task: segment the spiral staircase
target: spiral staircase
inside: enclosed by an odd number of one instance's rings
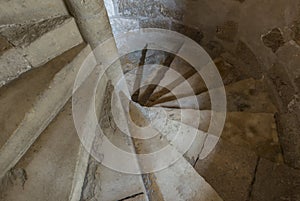
[[[181,127],[180,139],[184,142],[191,132],[197,132],[195,140],[190,149],[171,166],[158,172],[134,175],[117,172],[102,165],[93,158],[86,155],[78,137],[72,117],[72,89],[76,75],[91,49],[83,40],[73,17],[66,14],[52,17],[37,22],[27,21],[14,26],[9,26],[10,22],[0,29],[0,68],[13,66],[19,68],[18,74],[2,72],[4,83],[0,90],[1,131],[0,146],[0,200],[7,201],[56,200],[62,201],[69,200],[103,201],[124,200],[130,201],[147,200],[189,200],[193,201],[246,200],[250,200],[258,162],[264,160],[273,163],[282,163],[282,154],[278,139],[275,118],[276,109],[268,93],[263,76],[259,79],[250,78],[242,79],[234,74],[233,66],[225,62],[222,56],[214,60],[225,85],[227,100],[227,119],[221,136],[213,136],[207,133],[211,118],[218,112],[211,110],[210,93],[205,84],[201,76],[185,61],[176,56],[146,49],[121,58],[123,72],[129,89],[139,89],[130,91],[131,99],[123,97],[122,102],[130,106],[127,114],[137,126],[144,127],[155,121],[155,128],[164,132],[147,142],[132,139],[122,133],[114,121],[110,102],[115,87],[108,83],[104,91],[104,100],[99,116],[99,123],[110,140],[117,146],[123,149],[140,153],[155,151],[161,147],[170,144],[172,136]],[[163,72],[154,64],[165,66],[169,69]],[[217,144],[210,144],[208,140],[217,138]],[[46,26],[46,31],[34,32]],[[15,35],[7,34],[14,30]],[[198,104],[192,101],[196,98]],[[176,145],[171,144],[176,151]],[[187,87],[193,90],[188,92]],[[186,117],[183,122],[182,115]],[[83,178],[81,183],[78,178]],[[151,64],[148,68],[146,64]]]

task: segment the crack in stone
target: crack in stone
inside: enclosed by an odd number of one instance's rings
[[[253,178],[250,185],[249,190],[248,198],[247,201],[250,201],[252,196],[253,189],[256,179],[256,175],[258,168],[259,163],[261,158],[259,157],[258,156],[256,163],[255,170],[254,168]]]
[[[124,198],[117,201],[124,201],[129,199],[134,198],[140,195],[143,195],[145,193],[142,192],[135,194]]]

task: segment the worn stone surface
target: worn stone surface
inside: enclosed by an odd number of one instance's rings
[[[213,188],[217,191],[224,201],[248,201],[250,187],[254,176],[257,160],[257,156],[252,152],[238,146],[220,140],[215,149],[210,153],[206,159],[198,161],[195,166],[196,171],[202,176],[203,176],[206,181],[211,184]]]
[[[216,34],[216,35],[219,39],[227,41],[232,42],[236,39],[236,37],[238,30],[238,24],[236,22],[232,21],[226,21],[225,23],[217,27]]]
[[[21,24],[27,22],[39,21],[42,19],[47,19],[53,17],[64,16],[69,15],[67,10],[62,0],[55,0],[48,2],[41,0],[28,0],[24,1],[12,0],[3,0],[0,5],[0,25],[11,24]]]
[[[246,79],[229,85],[225,86],[225,88],[227,99],[227,111],[231,112],[235,111],[246,112],[276,112],[276,109],[271,100],[268,92],[265,87],[263,80]],[[197,102],[193,100],[190,96],[178,99],[178,100],[167,101],[163,103],[159,103],[154,106],[169,107],[187,109],[192,109],[211,110],[211,102],[209,92],[205,92],[196,96]],[[216,92],[220,89],[216,88],[216,89],[209,90]]]
[[[144,192],[144,188],[141,175],[128,174],[116,171],[104,166],[95,159],[91,158],[89,162],[85,184],[83,187],[83,195],[82,199],[85,200],[93,199],[98,200],[123,200],[124,198]],[[100,112],[100,116],[99,123],[106,137],[116,146],[122,150],[131,153],[133,152],[133,145],[130,140],[129,137],[120,130],[115,123],[111,108],[111,101],[113,90],[113,86],[110,84],[108,84],[105,93],[106,95],[103,101],[103,104]],[[101,142],[100,136],[96,136],[96,138],[93,143],[93,149],[95,149],[97,153],[101,154],[101,152],[96,150]]]
[[[57,73],[49,85],[39,97],[31,108],[26,114],[17,128],[11,136],[7,141],[4,146],[1,147],[0,154],[0,179],[9,170],[13,167],[26,152],[47,126],[55,117],[66,103],[71,96],[74,82],[78,71],[80,68],[82,63],[86,57],[91,51],[90,47],[86,47],[69,63],[62,70]]]
[[[266,158],[275,162],[283,162],[283,160],[277,132],[274,114],[270,113],[258,113],[236,112],[227,113],[227,117],[224,129],[221,136],[224,140],[228,141],[234,144],[253,151],[257,153],[261,157]]]
[[[300,170],[293,169],[287,166],[283,165],[279,165],[263,159],[261,159],[258,165],[257,170],[253,187],[253,191],[251,194],[251,201],[279,201],[286,200],[295,201],[300,200]]]
[[[278,28],[274,28],[266,34],[262,36],[262,40],[264,44],[268,47],[272,49],[273,52],[276,52],[284,43],[284,38],[283,38],[281,30]]]
[[[3,52],[0,56],[0,87],[4,85],[12,80],[16,78],[21,74],[27,71],[33,67],[30,64],[16,48],[12,48],[8,49],[5,49],[8,51]]]
[[[68,200],[69,195],[71,188],[73,173],[77,159],[77,155],[80,143],[77,134],[74,124],[71,112],[72,112],[71,101],[67,104],[56,118],[42,134],[40,138],[36,141],[18,163],[15,168],[18,172],[13,173],[16,175],[17,181],[12,183],[10,183],[8,179],[7,184],[0,184],[5,186],[0,193],[0,200],[6,201],[9,200],[18,200],[22,201],[33,200]]]
[[[8,40],[6,38],[1,35],[0,36],[0,55],[7,50],[13,46],[8,42]]]
[[[37,67],[45,63],[66,51],[79,44],[83,42],[83,40],[78,29],[74,19],[67,19],[65,22],[55,29],[45,34],[23,49],[21,51],[23,55],[30,63],[33,67]]]
[[[172,22],[171,26],[171,30],[178,32],[192,39],[198,43],[200,44],[201,43],[204,36],[201,30],[195,27],[188,26],[177,22]]]
[[[293,32],[294,33],[293,38],[298,45],[300,45],[300,20],[296,21],[298,22],[295,22],[294,26],[293,24],[291,28]]]
[[[115,36],[126,33],[129,31],[139,29],[139,21],[135,19],[116,18],[115,18],[111,18],[110,21],[112,28],[113,33]]]
[[[127,0],[121,0],[123,1],[118,0],[117,2],[118,8],[119,13],[124,16],[129,17],[147,17],[154,18],[159,16],[172,18],[178,20],[182,19],[182,15],[183,15],[182,11],[178,5],[179,2],[174,0],[170,1],[165,0],[161,1],[155,0],[145,0],[141,1]]]
[[[286,114],[282,114],[278,115],[278,121],[280,130],[279,131],[280,135],[279,136],[280,141],[283,151],[283,155],[286,163],[293,167],[300,168],[300,155],[299,151],[300,147],[300,141],[298,129],[299,129],[299,120],[295,114],[293,113],[284,113]]]
[[[72,49],[61,55],[55,59],[49,62],[40,68],[34,69],[25,73],[19,77],[19,79],[15,80],[9,84],[0,88],[0,110],[2,114],[7,114],[0,117],[0,131],[1,129],[0,147],[3,145],[20,123],[24,116],[30,109],[36,100],[37,100],[44,90],[48,88],[49,84],[57,72],[60,70],[77,55],[82,48],[82,45]]]
[[[61,25],[53,27],[54,25],[49,25],[45,22],[41,23],[43,24],[34,25],[33,24],[31,28],[27,27],[28,29],[32,29],[33,32],[28,32],[21,27],[17,27],[18,32],[15,32],[13,28],[11,29],[4,30],[3,34],[7,37],[8,41],[15,45],[21,45],[14,48],[11,48],[4,52],[0,56],[0,67],[1,71],[0,82],[0,86],[16,78],[23,73],[31,69],[31,68],[38,67],[46,63],[57,56],[78,45],[84,42],[78,30],[74,19],[59,18],[52,23],[56,24],[57,23]],[[55,29],[49,30],[41,31],[37,33],[33,31],[44,26]],[[38,34],[42,34],[41,36]]]
[[[143,19],[144,18],[140,19],[140,27],[143,28],[153,28],[170,29],[171,27],[171,21],[167,18],[149,18]]]
[[[59,17],[47,19],[43,19],[37,22],[32,23],[28,22],[23,24],[19,24],[7,25],[0,28],[0,34],[1,34],[8,39],[10,43],[11,43],[15,46],[26,46],[33,42],[35,40],[42,36],[44,34],[50,31],[60,25],[66,20],[67,16],[61,16]]]
[[[242,41],[238,41],[238,43],[235,51],[236,57],[242,61],[244,65],[244,71],[245,73],[250,75],[253,77],[259,77],[262,71],[260,64],[255,54],[254,53],[246,43]]]

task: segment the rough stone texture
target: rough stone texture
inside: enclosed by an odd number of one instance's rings
[[[26,152],[38,137],[41,133],[47,126],[55,117],[70,98],[72,94],[74,82],[78,71],[80,68],[82,63],[86,57],[91,51],[90,47],[86,47],[69,63],[62,70],[57,73],[49,85],[30,109],[26,114],[11,137],[7,141],[1,148],[0,153],[0,178],[4,176],[19,160]]]
[[[281,150],[278,137],[274,115],[271,113],[257,113],[235,112],[230,112],[232,113],[227,113],[227,117],[224,129],[221,136],[225,140],[242,147],[254,151],[258,156],[266,158],[275,162],[283,162]]]
[[[297,117],[294,113],[284,113],[286,114],[281,114],[278,116],[279,130],[279,131],[281,135],[279,135],[280,142],[283,150],[283,155],[286,163],[291,166],[294,167],[300,167],[300,161],[299,159],[300,155],[299,153],[300,145],[299,130],[298,132],[299,126],[299,120]],[[296,156],[296,161],[295,159]]]
[[[33,67],[37,67],[45,63],[71,48],[83,42],[82,38],[76,24],[74,19],[67,19],[63,24],[55,29],[45,34],[27,46],[22,49],[21,51],[23,55],[30,63]]]
[[[192,39],[198,43],[200,44],[203,38],[203,33],[198,28],[189,26],[176,22],[172,22],[171,29],[172,30],[180,33]]]
[[[0,6],[0,25],[11,24],[22,24],[28,22],[39,21],[43,19],[47,19],[53,17],[64,16],[69,15],[67,10],[64,4],[63,0],[53,0],[50,2],[42,0],[21,0],[23,1],[15,0],[2,0]]]
[[[292,37],[295,42],[299,45],[300,45],[300,18],[296,23],[295,21],[295,25],[294,23],[291,28],[293,32],[293,36]]]
[[[219,39],[227,41],[232,42],[236,39],[236,36],[238,32],[238,24],[236,22],[232,21],[228,21],[223,24],[217,27],[216,34],[216,35]]]
[[[167,18],[143,18],[141,19],[140,20],[140,27],[143,28],[153,28],[170,29],[171,27],[171,21]]]
[[[206,181],[211,184],[213,188],[217,191],[224,201],[247,201],[249,196],[250,191],[250,187],[253,179],[257,161],[257,156],[252,152],[235,145],[220,140],[215,149],[206,159],[198,161],[195,166],[196,171],[202,176],[203,176]]]
[[[77,154],[80,144],[74,124],[72,116],[72,105],[70,100],[53,122],[47,128],[19,162],[13,170],[13,177],[7,178],[6,183],[0,185],[3,189],[0,193],[0,201],[17,200],[21,201],[36,200],[47,200],[51,201],[60,200],[68,200],[69,193],[71,189],[72,179],[77,157]]]
[[[266,34],[262,36],[262,39],[264,43],[267,47],[271,48],[274,53],[283,45],[284,45],[284,38],[283,38],[281,30],[277,28],[275,28]]]
[[[0,147],[3,145],[20,123],[26,113],[32,106],[36,100],[46,88],[48,88],[49,84],[57,72],[70,62],[79,52],[82,48],[82,46],[78,46],[70,50],[49,62],[40,68],[34,69],[25,73],[11,83],[0,88],[0,110],[2,114],[7,114],[0,117],[0,131],[1,129]]]
[[[251,75],[253,77],[260,77],[262,72],[261,67],[255,54],[250,48],[247,44],[242,41],[238,41],[237,46],[235,51],[236,57],[240,59],[243,63],[242,63],[244,67],[243,71],[247,74]]]
[[[141,1],[129,0],[117,0],[118,10],[120,14],[126,17],[147,17],[154,18],[159,16],[172,18],[178,20],[182,19],[182,15],[183,15],[181,8],[180,10],[180,5],[178,5],[178,1],[170,0],[172,1],[164,0],[161,1],[157,0],[145,0]]]
[[[12,47],[12,45],[10,44],[6,38],[1,35],[0,36],[0,55],[2,55],[2,53],[6,51],[8,49]]]
[[[135,19],[116,18],[115,18],[111,18],[110,21],[112,28],[113,34],[116,36],[120,34],[126,33],[127,32],[133,30],[139,29],[139,21]]]
[[[7,25],[0,28],[0,34],[1,34],[6,38],[15,46],[26,46],[33,42],[35,40],[42,36],[44,34],[50,31],[56,27],[62,24],[66,20],[67,16],[59,16],[61,17],[52,18],[38,21],[38,22],[29,23],[23,24],[19,24]]]
[[[300,200],[300,170],[296,170],[284,165],[279,165],[263,159],[261,159],[258,165],[257,170],[253,187],[253,191],[251,195],[251,201],[284,201],[282,200],[296,201]]]
[[[30,64],[22,55],[16,48],[11,48],[9,49],[8,49],[0,55],[0,87],[4,85],[10,81],[16,78],[21,74],[27,71],[33,67]]]
[[[35,25],[33,24],[31,28],[33,32],[28,32],[21,27],[9,28],[2,30],[8,41],[13,44],[18,46],[14,48],[11,48],[4,52],[0,56],[0,68],[1,72],[0,81],[0,86],[16,78],[21,74],[35,67],[38,67],[46,63],[57,56],[82,43],[83,41],[75,22],[73,18],[65,19],[65,17],[53,20],[54,24],[46,25],[45,22]],[[43,28],[45,26],[47,27],[46,31],[34,32],[35,29]],[[30,27],[30,25],[24,25],[26,29]],[[47,30],[51,29],[52,26],[53,30]]]

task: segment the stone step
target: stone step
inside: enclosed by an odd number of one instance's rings
[[[150,126],[155,129],[171,144],[180,152],[184,149],[186,150],[183,152],[186,159],[188,161],[193,165],[198,158],[205,158],[210,151],[214,148],[219,139],[218,134],[213,135],[213,134],[202,131],[197,128],[190,126],[179,121],[173,120],[163,111],[163,109],[159,110],[150,108],[142,108],[136,104],[136,108],[138,108],[151,124]],[[200,122],[201,116],[194,116],[194,122]],[[209,140],[214,139],[214,142]]]
[[[139,154],[138,160],[140,168],[143,173],[143,180],[149,200],[209,200],[222,200],[210,186],[201,176],[197,174],[193,167],[183,156],[182,150],[178,151],[178,146],[176,146],[182,139],[182,138],[175,140],[175,144],[170,143],[164,135],[156,135],[150,138],[144,139],[137,138],[137,136],[142,136],[147,137],[147,131],[141,133],[141,131],[134,125],[142,126],[147,124],[149,117],[143,117],[143,108],[132,102],[123,93],[119,93],[121,102],[123,106],[126,120],[130,133],[130,135],[136,137],[132,139],[136,153]],[[165,153],[160,153],[158,157],[152,156],[148,158],[147,153],[151,155],[167,146],[169,151]],[[132,105],[128,109],[126,105]],[[167,166],[161,167],[162,163]]]
[[[257,168],[250,198],[249,200],[254,201],[285,200],[295,200],[295,201],[300,199],[300,169],[294,169],[288,166],[281,164],[274,163],[264,159],[260,159]]]
[[[0,144],[0,148],[3,146],[13,132],[18,126],[21,122],[25,115],[35,103],[45,89],[47,89],[54,76],[58,72],[74,58],[82,49],[84,45],[80,45],[75,47],[52,60],[47,63],[39,68],[31,70],[21,75],[19,78],[0,88],[0,114],[7,114],[0,117],[0,127],[1,133]]]
[[[227,110],[231,112],[235,111],[254,112],[262,113],[263,112],[268,112],[273,113],[277,111],[271,100],[263,80],[255,80],[250,78],[225,86],[225,89],[227,97]],[[154,106],[158,107],[167,107],[174,108],[191,109],[210,110],[211,108],[210,93],[217,94],[220,89],[216,88],[193,97],[189,96],[190,97],[179,98],[181,99],[158,104]],[[224,103],[218,103],[218,100],[215,100],[217,105],[221,105]]]
[[[187,76],[183,76],[185,72],[184,71],[178,74],[174,72],[169,71],[169,76],[165,76],[165,78],[160,82],[161,86],[164,86],[169,90],[158,88],[152,96],[151,96],[149,105],[151,105],[173,100],[183,97],[201,93],[202,92],[207,91],[207,87],[204,81],[199,73],[195,72],[191,77]],[[237,71],[235,67],[225,62],[222,58],[219,57],[213,60],[222,78],[225,85],[238,81],[240,75],[235,71]],[[187,71],[189,69],[193,70],[194,68],[187,63],[177,58],[179,62],[173,61],[172,65],[175,70],[183,68]],[[181,74],[184,78],[180,77]]]
[[[128,197],[140,194],[143,194],[144,200],[147,200],[143,181],[141,175],[137,174],[130,174],[113,169],[113,167],[105,167],[106,163],[102,164],[99,158],[90,158],[86,177],[83,185],[82,200],[88,200],[93,199],[106,201],[123,200]],[[130,141],[130,138],[119,129],[115,121],[116,116],[113,116],[111,103],[118,112],[122,108],[121,103],[112,98],[114,89],[112,85],[108,84],[105,91],[103,93],[105,94],[99,117],[99,123],[104,134],[112,144],[117,147],[122,151],[135,154],[133,145]],[[93,140],[92,150],[92,156],[98,156],[102,154],[104,159],[115,161],[120,160],[117,155],[109,156],[108,152],[103,152],[102,147],[98,145],[103,143],[103,137],[97,134]],[[138,166],[137,160],[135,164],[133,160],[131,165]]]
[[[143,197],[142,201],[143,200],[147,201],[148,200],[144,192],[145,192],[143,182],[141,175],[133,175],[115,171],[102,165],[93,159],[90,159],[89,165],[86,177],[86,184],[83,188],[83,194],[82,199],[85,200],[93,199],[98,200],[108,201],[123,200],[127,198],[138,194]]]
[[[182,156],[183,152],[180,148],[184,148],[184,146],[178,147],[178,143],[184,144],[184,139],[180,137],[170,143],[167,134],[171,135],[172,130],[167,129],[169,133],[165,133],[146,140],[136,139],[134,143],[138,154],[143,154],[156,152],[169,145],[172,147],[169,154],[162,154],[157,157],[152,158],[153,161],[143,161],[141,167],[145,167],[146,169],[150,166],[155,169],[160,167],[162,161],[172,161],[172,159],[179,159],[171,165],[154,172],[144,175],[144,183],[148,184],[146,187],[147,192],[150,192],[150,199],[161,200],[200,200],[222,200],[212,187],[196,172],[191,164]],[[184,155],[188,158],[195,152],[193,147],[190,153]],[[138,132],[137,130],[130,128],[132,133]],[[135,109],[144,112],[137,105]],[[130,117],[134,120],[134,115]],[[201,139],[196,139],[201,143]],[[148,115],[145,120],[149,119]],[[173,127],[171,125],[165,127]],[[189,132],[186,129],[185,132]]]
[[[69,14],[66,8],[63,0],[55,0],[48,2],[41,0],[27,0],[21,2],[17,0],[12,0],[8,1],[2,1],[0,7],[0,25],[17,24],[23,24],[29,22],[34,22],[39,21],[42,19],[47,19],[52,17],[65,16]]]
[[[39,67],[68,50],[84,42],[73,18],[60,17],[42,21],[38,23],[25,24],[21,25],[8,25],[0,28],[0,34],[4,39],[16,47],[9,46],[0,56],[0,67],[1,71],[0,82],[0,86],[1,86],[16,78],[21,74],[33,68]]]
[[[161,96],[156,100],[152,103],[149,105],[156,104],[178,99],[184,97],[191,96],[203,92],[207,91],[206,85],[201,77],[198,73],[194,73],[193,75],[189,77],[185,80],[183,78],[179,78],[181,81],[179,85],[177,81],[176,80],[172,83],[166,87],[170,92],[164,95],[163,96],[161,92]]]
[[[129,90],[129,93],[133,95],[137,90],[141,91],[138,93],[142,94],[145,90],[146,87],[148,87],[148,85],[152,84],[152,79],[156,77],[158,72],[160,68],[159,66],[151,65],[146,65],[142,67],[138,67],[142,69],[139,73],[139,68],[136,68],[127,72],[126,73],[124,76],[126,80],[127,85]]]
[[[254,177],[258,158],[255,153],[242,147],[234,145],[223,140],[220,140],[216,147],[208,156],[208,157],[202,160],[198,160],[195,166],[195,170],[213,187],[223,200],[230,201],[244,201],[249,200],[249,196],[251,187]]]
[[[176,200],[183,201],[188,200],[201,201],[205,201],[209,200],[214,201],[219,201],[223,200],[207,181],[194,170],[193,166],[190,165],[184,158],[180,158],[176,163],[169,167],[158,172],[155,172],[156,181],[162,193],[164,200],[169,201]]]
[[[26,153],[14,167],[7,174],[2,181],[0,193],[0,200],[22,201],[35,200],[44,200],[47,196],[47,200],[68,200],[69,194],[71,190],[73,176],[77,158],[77,154],[79,149],[80,143],[74,124],[72,113],[72,105],[70,100],[57,116],[41,134],[39,138],[35,141]]]
[[[43,131],[58,113],[65,104],[72,94],[74,82],[78,71],[80,68],[84,60],[91,51],[89,46],[83,49],[74,59],[58,72],[45,90],[38,97],[33,103],[31,107],[24,115],[22,119],[0,150],[0,179],[15,165],[31,146]]]
[[[226,115],[226,121],[222,133],[221,138],[230,143],[241,146],[247,149],[254,151],[258,156],[263,157],[272,161],[279,162],[283,162],[282,156],[282,152],[280,147],[276,125],[274,114],[270,113],[259,113],[237,112],[228,112]],[[207,110],[199,111],[201,110],[185,109],[157,108],[150,108],[161,115],[160,116],[166,115],[168,119],[180,122],[198,129],[202,131],[207,132],[209,128],[212,115],[215,115],[215,119],[217,117],[218,113]],[[218,123],[217,121],[212,121],[212,125]]]
[[[196,72],[191,65],[190,65],[185,61],[177,57],[175,57],[175,58],[172,63],[171,62],[170,68],[165,74],[162,79],[158,82],[158,86],[150,97],[148,102],[153,102],[160,98],[161,97],[169,93],[170,91],[190,77]]]

